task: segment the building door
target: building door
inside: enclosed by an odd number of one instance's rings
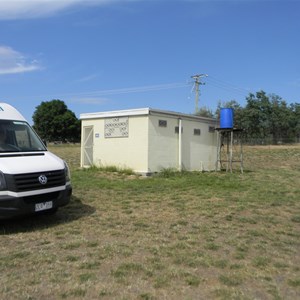
[[[93,126],[87,126],[89,127],[84,127],[83,130],[84,135],[83,136],[83,166],[91,166],[93,163],[93,135],[94,129],[93,131]]]

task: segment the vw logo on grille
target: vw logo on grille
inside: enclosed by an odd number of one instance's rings
[[[43,185],[45,185],[47,182],[47,177],[44,175],[40,175],[38,178],[39,182]]]

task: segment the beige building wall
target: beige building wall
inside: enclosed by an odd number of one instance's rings
[[[182,122],[183,133],[182,134],[182,170],[199,171],[207,171],[214,170],[217,157],[217,137],[215,132],[210,132],[208,127],[213,127],[213,124],[204,122],[183,119]]]
[[[148,157],[149,164],[149,172],[158,172],[163,169],[172,168],[179,169],[179,148],[178,134],[175,133],[175,127],[178,126],[178,119],[169,117],[164,115],[149,115],[149,159]],[[166,127],[162,126],[158,126],[160,121],[166,121]]]
[[[180,170],[199,171],[207,171],[214,170],[217,157],[217,137],[214,131],[209,132],[209,127],[214,127],[213,123],[179,117],[164,115],[149,115],[149,172],[158,172],[166,168],[172,168]],[[166,127],[159,126],[159,121],[165,121],[168,123]],[[181,134],[178,132],[181,125]]]
[[[207,119],[188,115],[149,109],[139,109],[135,110],[122,111],[86,114],[82,114],[82,135],[81,158],[81,166],[85,166],[85,153],[89,153],[92,161],[91,165],[102,166],[116,166],[122,168],[130,168],[139,173],[151,173],[160,171],[169,168],[192,171],[215,170],[215,166],[217,158],[217,137],[215,131],[208,129],[214,127],[214,121]],[[89,133],[91,128],[93,129],[92,134],[92,147],[85,150],[84,142],[84,138],[85,127]],[[115,117],[118,121],[116,132],[112,129],[112,136],[109,136],[107,126],[114,126],[113,122]],[[127,124],[121,128],[124,121]]]
[[[105,118],[101,119],[82,120],[82,132],[84,132],[84,127],[92,126],[94,127],[93,158],[93,164],[97,166],[116,166],[122,168],[130,168],[138,172],[147,172],[148,168],[148,120],[147,116],[128,116],[128,136],[124,137],[105,137]],[[83,149],[83,142],[82,147]]]

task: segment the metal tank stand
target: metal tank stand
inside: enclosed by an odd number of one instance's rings
[[[225,170],[232,173],[233,167],[233,163],[240,163],[240,170],[243,174],[243,152],[242,137],[243,129],[229,128],[216,128],[217,134],[217,153],[216,170]]]

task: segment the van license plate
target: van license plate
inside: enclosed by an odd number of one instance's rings
[[[47,201],[49,202],[37,203],[35,205],[35,210],[36,212],[45,210],[50,209],[53,207],[53,202],[51,201]]]

